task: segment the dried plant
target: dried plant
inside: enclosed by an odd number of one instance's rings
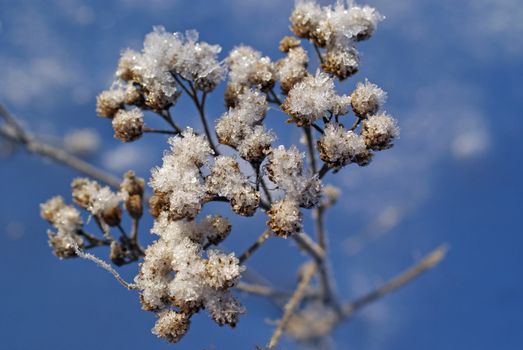
[[[325,175],[351,165],[368,166],[374,153],[391,148],[400,133],[396,121],[383,110],[387,95],[381,88],[367,80],[359,84],[351,94],[339,95],[334,82],[347,79],[358,72],[359,58],[356,43],[371,38],[383,16],[374,8],[352,4],[321,7],[313,1],[298,1],[290,17],[293,36],[284,36],[279,45],[283,57],[275,61],[249,46],[237,46],[223,60],[219,58],[221,47],[198,40],[198,32],[170,33],[160,26],[147,34],[141,52],[128,49],[122,52],[112,86],[98,95],[96,110],[98,115],[111,121],[115,138],[125,142],[136,142],[145,134],[169,134],[169,150],[163,155],[163,164],[153,169],[148,182],[128,170],[121,181],[66,152],[42,142],[28,132],[3,107],[0,112],[4,120],[0,133],[6,140],[23,146],[29,151],[71,166],[89,177],[73,179],[71,205],[58,195],[41,205],[41,216],[54,227],[48,234],[53,253],[60,258],[82,257],[93,261],[110,272],[126,288],[139,291],[142,308],[159,316],[152,333],[170,342],[177,342],[189,331],[192,315],[205,310],[218,325],[235,326],[246,309],[233,293],[235,289],[264,296],[283,303],[283,315],[266,347],[274,349],[283,333],[301,342],[317,342],[361,307],[403,285],[441,261],[446,247],[438,248],[417,264],[371,293],[351,302],[343,302],[337,294],[327,262],[328,250],[324,219],[325,212],[337,202],[340,193],[334,188],[321,182]],[[275,239],[292,239],[311,259],[299,269],[297,288],[291,294],[266,285],[249,283],[242,275],[249,258],[271,237]],[[229,219],[218,215],[201,216],[202,207],[211,202],[227,202],[235,214],[250,217],[260,210],[266,214],[266,231],[243,253],[226,253],[218,247],[235,230]],[[303,132],[304,145],[283,146],[276,143],[276,135],[263,124],[270,105],[275,107]],[[173,118],[171,112],[180,98],[189,98],[194,104],[202,123],[203,134],[181,125],[183,118]],[[205,107],[207,98],[223,80],[227,81],[224,98],[227,109],[216,121],[213,129],[208,121]],[[96,247],[107,247],[110,262],[117,266],[139,262],[139,271],[132,283],[126,282],[109,263],[87,252]],[[158,238],[145,249],[139,241],[139,223],[146,210],[155,219],[151,230]],[[307,235],[301,218],[307,210],[312,211],[315,222],[316,240]],[[166,130],[149,128],[144,120],[153,113],[166,121]],[[101,231],[97,235],[86,231],[81,211],[85,211]],[[309,69],[310,55],[302,44],[308,43],[317,56],[319,68]],[[122,226],[122,216],[127,214],[132,223],[129,231]],[[146,183],[153,191],[148,195]]]

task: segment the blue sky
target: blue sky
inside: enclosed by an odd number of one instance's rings
[[[519,0],[396,0],[368,0],[387,17],[371,40],[358,46],[362,55],[361,72],[338,90],[347,94],[358,81],[368,78],[389,92],[387,110],[397,118],[403,132],[394,149],[380,154],[368,168],[351,167],[325,180],[343,189],[343,200],[328,216],[332,263],[340,294],[348,299],[362,294],[413,263],[420,256],[445,241],[452,247],[447,259],[433,271],[407,287],[368,308],[335,332],[332,341],[335,349],[518,349],[523,345],[523,294],[522,215],[523,85],[523,6]],[[101,149],[88,160],[119,174],[131,167],[146,178],[151,167],[159,164],[166,139],[152,135],[128,146],[114,141],[109,123],[95,116],[95,95],[110,84],[119,53],[125,47],[139,48],[144,36],[155,25],[164,25],[169,31],[199,30],[202,40],[223,45],[222,57],[240,42],[251,45],[276,59],[278,40],[288,32],[288,17],[294,2],[287,0],[256,1],[246,0],[207,1],[155,0],[81,1],[77,0],[0,0],[0,99],[34,131],[53,141],[74,129],[93,128],[101,137]],[[76,173],[19,152],[0,160],[0,272],[3,277],[0,292],[4,304],[0,317],[0,345],[6,349],[91,349],[130,348],[165,349],[169,346],[149,333],[155,317],[140,310],[136,295],[125,291],[104,272],[86,261],[60,261],[51,255],[46,242],[47,224],[39,219],[37,204],[58,193],[68,197],[69,183]],[[218,327],[203,313],[194,319],[191,331],[176,349],[243,349],[267,342],[273,327],[267,320],[279,318],[278,309],[256,297],[242,297],[248,311],[235,331]],[[294,268],[304,259],[285,241],[272,240],[251,263],[276,285],[291,288],[295,283]],[[243,250],[263,229],[263,218],[235,220],[235,230],[227,244],[230,249]],[[300,137],[296,129],[282,124],[283,116],[274,110],[268,117],[268,125],[280,132],[281,143],[296,143]],[[181,124],[198,125],[191,105],[182,99],[173,112]],[[209,113],[217,117],[224,111],[219,91],[209,99]],[[123,274],[130,280],[137,267],[126,267]],[[282,348],[295,349],[295,345],[284,340]]]

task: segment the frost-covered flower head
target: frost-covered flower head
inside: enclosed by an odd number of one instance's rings
[[[112,125],[115,132],[114,137],[124,142],[129,142],[134,141],[141,137],[143,130],[144,123],[143,118],[143,114],[139,108],[133,108],[129,110],[119,110],[115,115],[112,121]]]
[[[380,113],[382,114],[372,116],[363,122],[362,131],[361,135],[368,148],[375,150],[382,150],[387,149],[393,146],[392,141],[399,136],[399,129],[394,118],[385,113]]]
[[[282,91],[286,94],[297,83],[308,75],[307,67],[308,65],[309,59],[307,51],[299,45],[293,46],[294,44],[285,43],[285,44],[280,43],[280,47],[284,44],[284,49],[287,54],[286,57],[277,61],[275,65],[276,69],[276,76],[280,83]]]
[[[366,79],[364,83],[358,83],[356,88],[353,92],[351,96],[351,102],[353,110],[357,116],[362,117],[374,114],[380,110],[386,101],[387,97],[387,93],[376,85],[370,82]]]
[[[182,137],[175,137],[168,139],[171,146],[171,152],[165,154],[163,158],[163,165],[152,170],[152,175],[149,185],[157,192],[164,193],[169,204],[171,213],[176,219],[185,218],[194,218],[200,211],[206,195],[205,187],[200,173],[200,169],[206,162],[212,151],[205,137],[196,134],[189,128],[182,133]]]
[[[310,76],[306,77],[300,82],[293,86],[282,106],[282,109],[291,116],[291,121],[296,123],[298,126],[311,125],[314,121],[327,115],[329,111],[333,111],[336,101],[336,94],[334,88],[334,82],[328,75],[318,70],[315,76]]]
[[[330,124],[326,126],[323,135],[318,142],[318,148],[320,152],[320,158],[331,167],[341,167],[355,160],[359,157],[365,156],[368,152],[367,147],[362,137],[361,137],[352,131],[346,131],[344,127],[338,124]]]
[[[262,57],[262,53],[248,46],[242,45],[233,49],[229,55],[226,61],[229,67],[229,76],[230,84],[249,87],[254,86],[258,86],[261,88],[266,88],[274,86],[274,77],[273,66],[271,60],[267,55]]]

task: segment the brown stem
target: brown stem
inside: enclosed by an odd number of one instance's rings
[[[147,127],[144,127],[143,130],[144,133],[151,133],[164,134],[173,135],[177,135],[181,132],[177,131],[163,130],[155,129]]]

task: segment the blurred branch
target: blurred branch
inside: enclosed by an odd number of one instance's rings
[[[444,258],[448,250],[448,246],[444,244],[431,252],[420,261],[402,273],[393,278],[380,287],[370,292],[365,295],[346,304],[343,307],[342,319],[351,317],[354,313],[363,307],[383,297],[414,280],[425,272],[439,264]]]
[[[59,148],[44,142],[29,134],[7,110],[0,104],[0,116],[6,121],[6,125],[0,126],[0,137],[3,137],[25,148],[30,153],[42,156],[69,167],[88,176],[96,179],[114,188],[119,188],[120,183],[120,179],[97,167]]]
[[[316,265],[312,263],[306,263],[300,270],[300,280],[296,289],[291,297],[287,303],[284,307],[284,313],[281,319],[278,323],[277,327],[272,335],[268,345],[268,349],[273,349],[278,343],[288,323],[302,299],[313,276],[316,270]]]

